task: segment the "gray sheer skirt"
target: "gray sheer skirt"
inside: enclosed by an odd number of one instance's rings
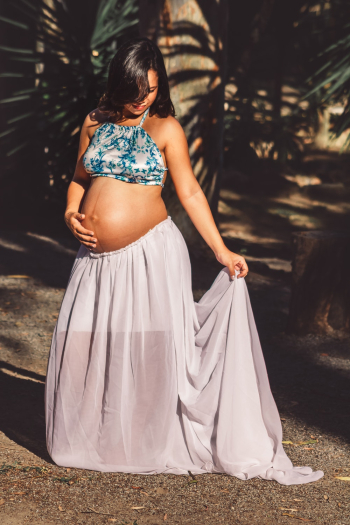
[[[313,472],[310,467],[294,467],[283,449],[281,421],[271,391],[245,279],[231,279],[227,267],[222,269],[211,286],[198,303],[193,300],[189,254],[184,238],[170,216],[126,248],[94,255],[81,244],[73,265],[53,335],[49,357],[45,393],[46,430],[48,452],[57,465],[108,472],[189,474],[226,473],[244,480],[258,476],[287,485],[313,482],[324,476],[322,471]]]

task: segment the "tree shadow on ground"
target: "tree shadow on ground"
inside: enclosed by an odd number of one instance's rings
[[[12,365],[0,360],[0,398],[2,398],[0,418],[0,429],[7,437],[49,463],[53,463],[46,449],[44,402],[45,376]]]
[[[72,236],[68,237],[53,238],[30,232],[26,233],[18,231],[0,231],[0,273],[3,275],[26,275],[40,281],[42,284],[56,288],[65,288],[67,284],[71,268],[76,254],[80,246],[79,241]]]

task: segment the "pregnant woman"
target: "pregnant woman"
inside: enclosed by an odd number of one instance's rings
[[[249,270],[243,257],[227,249],[217,229],[207,201],[192,171],[185,134],[174,115],[164,63],[159,48],[148,39],[134,39],[121,46],[110,65],[107,89],[96,109],[86,117],[82,129],[76,170],[68,190],[65,218],[67,225],[81,244],[74,262],[53,335],[48,365],[45,395],[47,446],[52,459],[60,466],[83,468],[107,472],[192,474],[227,473],[243,480],[258,476],[287,485],[312,482],[322,477],[323,472],[306,467],[294,467],[283,450],[280,418],[270,389],[263,356],[244,278]],[[194,302],[191,287],[191,265],[185,240],[168,213],[161,195],[168,170],[179,199],[194,225],[224,267],[199,302]]]

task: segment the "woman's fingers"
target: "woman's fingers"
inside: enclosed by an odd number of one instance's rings
[[[87,237],[93,242],[97,242],[96,236],[95,238],[92,231],[87,230],[81,226],[75,228],[75,232],[80,235]]]
[[[87,248],[90,252],[94,252],[94,250],[96,246],[97,245],[91,245],[91,243],[81,242],[81,244]]]
[[[236,272],[238,272],[237,278],[245,277],[248,273],[249,269],[244,257],[228,250],[225,251],[216,255],[217,260],[228,268],[231,279],[234,279],[236,275]]]
[[[96,239],[92,239],[91,236],[87,235],[84,235],[76,231],[75,234],[79,241],[90,247],[96,247]]]
[[[242,257],[242,260],[238,260],[240,261],[234,263],[232,267],[229,267],[230,275],[232,279],[234,279],[236,274],[236,271],[240,272],[239,273],[237,277],[239,278],[243,278],[247,275],[249,270],[246,262]]]
[[[73,230],[74,234],[78,239],[81,243],[82,242],[88,246],[95,247],[96,245],[97,240],[94,236],[94,232],[83,227],[77,218],[73,218],[72,221]],[[85,216],[80,216],[83,217]]]
[[[241,263],[240,272],[238,276],[240,278],[244,277],[248,274],[249,268],[248,270],[248,266],[245,260],[243,258],[243,261]]]
[[[91,249],[96,247],[97,240],[94,236],[94,232],[83,227],[81,221],[85,219],[85,215],[77,212],[73,212],[65,216],[66,223],[73,234],[80,242],[82,244],[91,250]]]
[[[83,227],[77,218],[73,218],[72,221],[74,229],[78,232],[83,234],[93,236],[94,234],[94,232]],[[76,221],[78,222],[73,222]]]

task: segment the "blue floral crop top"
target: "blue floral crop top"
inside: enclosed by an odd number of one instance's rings
[[[156,144],[142,126],[150,108],[147,108],[138,126],[121,126],[107,121],[96,130],[83,157],[83,164],[86,171],[93,177],[103,176],[118,179],[126,182],[147,185],[159,185],[164,187],[163,180],[164,171],[168,169],[164,165],[162,156]]]

